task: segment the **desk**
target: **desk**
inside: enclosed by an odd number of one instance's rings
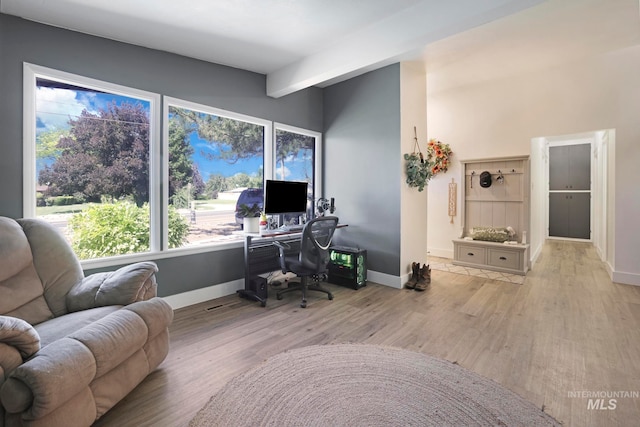
[[[245,288],[237,291],[241,297],[260,302],[263,307],[266,306],[267,292],[267,285],[266,280],[257,275],[281,270],[279,258],[279,250],[272,242],[277,241],[287,243],[290,247],[286,254],[297,254],[300,250],[301,230],[293,231],[271,230],[261,234],[255,233],[245,233],[244,256]],[[339,224],[336,228],[342,228],[347,226],[347,224]]]

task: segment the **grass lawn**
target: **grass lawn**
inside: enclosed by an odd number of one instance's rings
[[[56,214],[61,214],[74,213],[81,212],[89,204],[74,204],[72,205],[54,206],[36,207],[36,215],[39,216],[49,215]]]
[[[71,214],[80,212],[91,205],[89,202],[84,204],[79,204],[56,206],[52,206],[36,207],[36,215],[41,216],[63,214]],[[217,210],[224,209],[226,210],[235,209],[236,200],[207,199],[209,200],[196,200],[196,210]]]

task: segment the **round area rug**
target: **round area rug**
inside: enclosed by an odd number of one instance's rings
[[[491,380],[480,376],[453,363],[418,353],[391,347],[357,344],[337,344],[312,346],[291,350],[274,356],[255,368],[233,379],[202,408],[190,423],[190,427],[213,426],[465,426],[560,426],[557,421],[529,402]]]

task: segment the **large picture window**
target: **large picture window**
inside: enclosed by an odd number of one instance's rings
[[[51,222],[67,237],[78,257],[83,260],[149,252],[160,248],[151,230],[157,218],[151,207],[157,196],[156,178],[152,172],[158,137],[159,96],[153,94],[25,63],[24,93],[25,105],[25,183],[24,206],[25,216],[35,216]]]
[[[132,259],[151,259],[179,251],[200,252],[239,244],[243,240],[242,207],[264,206],[264,179],[304,181],[309,183],[309,214],[313,215],[313,200],[320,195],[320,134],[294,127],[186,101],[29,64],[24,64],[24,197],[23,216],[45,219],[59,229],[88,269],[128,262]]]
[[[240,240],[242,219],[237,211],[240,204],[262,204],[265,147],[271,146],[271,122],[257,119],[197,104],[165,97],[165,114],[166,120],[165,138],[168,143],[168,175],[167,198],[170,206],[189,221],[189,231],[184,246],[191,246]],[[169,236],[173,224],[169,221]]]

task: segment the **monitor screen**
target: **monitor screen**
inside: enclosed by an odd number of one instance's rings
[[[308,182],[286,181],[266,180],[265,191],[265,199],[264,210],[266,214],[303,213],[307,211],[307,192]]]

